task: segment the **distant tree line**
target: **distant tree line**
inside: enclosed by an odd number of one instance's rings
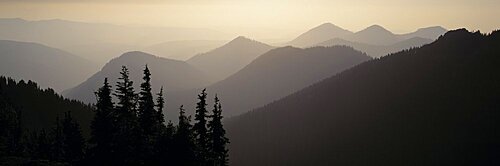
[[[0,135],[0,164],[24,163],[28,160],[35,163],[43,163],[48,165],[57,164],[86,165],[180,165],[213,166],[228,165],[228,151],[226,146],[229,142],[222,124],[222,111],[220,102],[216,94],[214,105],[210,112],[206,105],[207,95],[205,88],[198,96],[198,101],[193,125],[191,121],[191,116],[186,115],[184,108],[180,105],[178,125],[174,125],[171,121],[165,124],[165,118],[163,112],[165,100],[162,87],[155,97],[152,91],[151,80],[151,74],[146,64],[139,94],[134,91],[133,84],[129,77],[129,70],[123,65],[114,92],[106,77],[102,86],[96,91],[97,102],[94,107],[94,117],[90,124],[90,135],[87,142],[84,136],[80,124],[74,119],[71,112],[65,112],[62,118],[56,117],[54,126],[49,130],[43,129],[35,131],[29,131],[23,128],[21,124],[22,111],[18,109],[6,98],[0,93]],[[116,104],[112,97],[116,96]]]

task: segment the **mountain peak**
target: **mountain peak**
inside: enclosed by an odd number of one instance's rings
[[[255,44],[268,45],[263,43],[262,43],[258,41],[248,38],[244,36],[239,36],[229,42],[223,46],[221,47],[232,47],[237,46],[235,47],[244,46],[250,44]]]
[[[237,37],[230,42],[243,41],[253,41],[253,40],[248,38],[244,36],[239,36]]]
[[[383,27],[379,25],[375,24],[373,25],[368,27],[361,31],[359,32],[370,32],[383,33],[381,32],[386,33],[391,33],[391,34],[393,33]]]
[[[335,38],[346,36],[352,34],[352,32],[337,26],[331,23],[325,23],[313,28],[302,34],[290,42],[289,41],[289,45],[290,45],[298,47],[306,47],[311,46],[320,42],[321,42]]]
[[[139,51],[131,51],[123,53],[120,57],[130,57],[145,56],[153,56],[154,58],[154,55]]]

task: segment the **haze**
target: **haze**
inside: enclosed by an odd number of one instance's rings
[[[0,3],[0,17],[17,17],[30,20],[61,19],[88,22],[108,23],[124,25],[208,28],[232,34],[243,35],[262,40],[278,39],[287,40],[296,36],[305,30],[325,22],[330,22],[353,31],[359,30],[373,24],[379,24],[396,33],[403,33],[414,31],[416,27],[422,27],[439,25],[451,29],[464,27],[473,30],[480,30],[486,33],[494,30],[499,23],[495,17],[500,15],[500,1],[492,0],[443,0],[439,1],[429,0],[325,0],[293,0],[289,1],[271,0],[246,0],[234,1],[224,0],[190,1],[172,0],[162,1],[158,0],[136,1],[128,0],[124,1],[112,0],[101,1],[95,0],[82,1],[70,0],[5,0]]]

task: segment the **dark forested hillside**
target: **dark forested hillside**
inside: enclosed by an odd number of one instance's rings
[[[44,128],[47,129],[53,126],[56,117],[63,117],[65,112],[71,111],[75,118],[81,125],[84,133],[89,134],[90,121],[93,116],[92,108],[88,105],[86,105],[78,101],[66,99],[56,93],[51,89],[40,89],[37,83],[30,81],[27,82],[22,80],[18,82],[10,78],[0,77],[0,96],[12,106],[16,110],[20,111],[22,119],[21,120],[22,127],[32,130],[36,130]]]
[[[223,101],[226,116],[232,116],[237,115],[279,99],[319,81],[365,61],[370,60],[370,57],[349,47],[339,46],[333,47],[317,47],[304,49],[291,47],[286,47],[274,49],[262,55],[244,68],[226,79],[207,87],[207,90],[211,93],[217,93]],[[188,108],[194,108],[192,100],[199,90],[170,93],[172,98],[167,101],[167,105],[179,105],[183,104]]]
[[[487,35],[461,29],[448,32],[434,43],[418,48],[404,51],[364,63],[264,107],[226,121],[228,136],[231,140],[230,149],[231,165],[459,165],[500,165],[499,145],[500,99],[500,30]]]

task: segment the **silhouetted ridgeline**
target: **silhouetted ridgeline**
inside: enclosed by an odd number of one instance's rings
[[[93,75],[85,81],[73,88],[63,91],[64,96],[72,99],[76,99],[88,103],[95,103],[96,99],[94,93],[99,87],[103,79],[107,77],[111,83],[118,81],[118,76],[115,72],[120,70],[121,66],[126,65],[130,70],[130,78],[134,81],[139,81],[142,79],[141,70],[146,63],[156,75],[152,78],[153,90],[158,91],[161,86],[165,86],[165,91],[170,92],[168,91],[184,90],[198,88],[205,86],[211,83],[209,77],[204,73],[186,62],[163,58],[143,52],[134,51],[125,53],[109,62],[98,72]],[[137,84],[133,87],[139,88],[139,84]]]
[[[238,71],[243,68],[262,54],[272,49],[273,47],[269,45],[253,40],[240,36],[236,38],[220,47],[210,51],[206,53],[199,54],[187,60],[186,62],[196,67],[207,74],[210,77],[211,81],[216,82],[224,79]]]
[[[487,35],[461,29],[448,32],[431,44],[419,48],[407,50],[364,63],[264,107],[226,121],[228,135],[231,140],[230,150],[231,165],[458,165],[500,165],[500,155],[498,151],[500,143],[499,127],[500,121],[500,80],[498,76],[500,72],[500,30]]]
[[[42,88],[53,88],[58,92],[77,85],[93,74],[94,72],[98,71],[98,66],[94,63],[65,51],[36,43],[23,42],[4,40],[0,40],[0,75],[14,78],[20,80],[20,79],[36,81]]]
[[[288,46],[274,49],[263,54],[242,69],[236,73],[221,81],[207,87],[207,91],[218,93],[220,97],[224,99],[223,104],[227,110],[224,114],[227,116],[233,116],[241,114],[279,99],[300,90],[321,80],[329,77],[344,70],[371,59],[370,57],[365,54],[348,47],[343,46],[325,47],[318,47],[303,49]],[[195,90],[174,92],[170,93],[171,99],[166,101],[171,105],[178,105],[183,104],[188,108],[194,108],[194,105],[185,103],[193,103],[192,96],[196,95],[201,90]]]

